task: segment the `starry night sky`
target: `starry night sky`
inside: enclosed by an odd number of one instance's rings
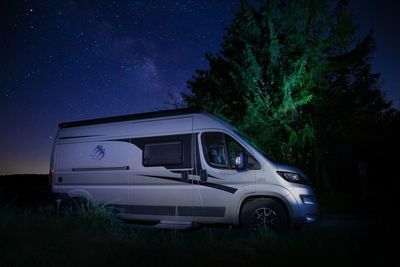
[[[0,174],[21,173],[47,173],[52,143],[60,122],[150,111],[172,108],[166,104],[169,93],[176,94],[186,90],[186,81],[191,78],[194,70],[207,68],[204,52],[217,52],[225,32],[240,1],[217,1],[105,1],[51,0],[1,1],[0,13]],[[400,36],[398,26],[400,22],[400,2],[396,0],[354,0],[352,4],[356,21],[359,25],[360,33],[365,34],[370,28],[374,30],[377,41],[377,49],[373,61],[373,70],[382,73],[381,86],[389,99],[394,101],[395,106],[400,107]]]

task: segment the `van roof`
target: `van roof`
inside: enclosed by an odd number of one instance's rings
[[[132,114],[126,115],[109,117],[77,121],[67,122],[63,122],[59,124],[59,128],[69,128],[74,127],[91,125],[107,123],[116,122],[128,121],[155,118],[174,116],[190,114],[199,113],[203,110],[196,109],[192,109],[184,109],[164,110],[152,112]]]

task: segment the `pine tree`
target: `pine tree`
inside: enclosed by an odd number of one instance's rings
[[[351,120],[362,120],[364,124],[369,122],[362,119],[365,115],[364,111],[368,109],[368,117],[378,117],[386,110],[390,108],[390,104],[384,100],[377,86],[378,76],[370,72],[369,57],[373,50],[373,39],[371,34],[359,42],[355,41],[356,31],[348,6],[348,1],[339,1],[335,10],[330,11],[326,0],[303,0],[296,1],[274,0],[263,1],[256,7],[243,0],[237,13],[224,38],[220,51],[217,55],[205,54],[210,66],[208,70],[198,70],[188,85],[192,93],[183,95],[188,107],[199,107],[226,119],[233,123],[272,159],[297,165],[308,170],[315,177],[322,177],[325,181],[321,182],[325,187],[329,185],[329,179],[321,174],[321,166],[325,169],[324,158],[332,149],[331,137],[345,136],[352,129]],[[341,109],[351,116],[337,112],[335,109]]]

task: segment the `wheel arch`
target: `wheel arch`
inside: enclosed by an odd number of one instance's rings
[[[256,194],[254,195],[246,196],[240,201],[236,216],[237,222],[238,225],[242,225],[242,223],[241,216],[244,205],[249,202],[259,199],[271,199],[276,201],[282,204],[284,207],[288,215],[289,223],[292,223],[292,216],[293,212],[291,209],[289,204],[283,197],[276,194]]]
[[[72,199],[83,199],[89,202],[93,201],[93,197],[92,196],[88,191],[80,189],[75,189],[77,190],[72,190],[69,192],[68,193],[69,198]]]

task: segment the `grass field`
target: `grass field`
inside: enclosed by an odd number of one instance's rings
[[[389,263],[390,255],[385,248],[385,231],[380,231],[376,227],[350,228],[324,228],[308,227],[279,236],[269,233],[252,234],[238,229],[204,227],[191,231],[161,230],[141,228],[131,224],[121,223],[112,217],[111,213],[100,208],[96,211],[66,214],[58,217],[45,210],[30,210],[2,207],[0,211],[0,266],[122,266],[161,265],[174,266],[178,265],[199,266],[217,265],[222,266],[253,266],[291,266],[295,265],[328,266],[355,266],[362,263],[371,266],[384,266]]]
[[[17,200],[0,204],[0,266],[162,266],[369,266],[395,266],[399,263],[390,250],[388,240],[393,239],[394,224],[384,218],[379,216],[368,222],[363,219],[347,224],[339,220],[312,225],[281,235],[266,233],[256,234],[233,228],[205,227],[191,231],[159,230],[117,221],[110,210],[100,205],[94,205],[86,211],[72,213],[68,210],[62,216],[50,211],[46,205],[38,204],[28,208],[27,201],[17,197]],[[346,222],[350,222],[345,217],[340,217]]]

